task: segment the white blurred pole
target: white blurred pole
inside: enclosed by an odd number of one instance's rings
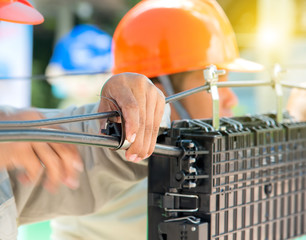
[[[17,77],[30,76],[32,69],[32,48],[33,30],[32,26],[5,22],[0,22],[0,77]],[[28,79],[20,79],[16,80],[0,80],[0,105],[9,105],[17,107],[25,107],[30,105],[31,87],[31,81]]]
[[[25,25],[5,22],[0,22],[0,79],[5,77],[10,78],[18,77],[18,80],[11,79],[9,80],[0,80],[0,105],[8,105],[20,108],[30,106],[31,102],[31,83],[30,79],[19,79],[22,77],[31,76],[32,72],[32,61],[33,39],[33,27],[29,25]],[[22,229],[17,239],[22,239]]]

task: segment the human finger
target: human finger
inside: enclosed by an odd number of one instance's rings
[[[149,126],[150,120],[147,119],[146,113],[147,109],[146,110],[147,106],[151,100],[147,99],[146,96],[146,91],[140,91],[135,93],[135,99],[138,99],[139,117],[138,115],[139,122],[135,140],[134,141],[127,150],[125,155],[128,160],[134,162],[138,162],[142,159],[143,159],[146,154],[146,153],[148,146],[146,143],[145,135],[146,133],[146,128],[149,129],[151,128]],[[128,115],[126,112],[124,116],[126,126],[128,126],[130,121],[132,123],[130,119],[128,119]]]
[[[157,101],[154,113],[154,120],[152,130],[152,135],[150,143],[150,146],[147,155],[146,154],[145,158],[148,158],[153,152],[155,148],[156,143],[159,131],[160,124],[162,120],[164,112],[165,106],[165,98],[162,92],[159,92],[157,95]]]
[[[15,143],[8,143],[7,148],[8,146],[9,152],[10,150],[9,158],[12,164],[11,164],[9,168],[14,168],[20,170],[20,174],[24,173],[29,182],[35,182],[41,174],[43,170],[43,168],[38,157],[34,151],[30,142],[17,142]]]
[[[157,103],[157,93],[156,91],[152,89],[153,90],[148,90],[146,94],[146,107],[140,110],[143,111],[143,116],[141,117],[145,116],[144,126],[139,128],[143,131],[137,133],[139,137],[142,144],[141,151],[139,151],[138,156],[134,161],[134,162],[138,162],[142,160],[147,157],[148,157],[149,153],[149,150],[152,143],[153,128],[155,120],[155,111]],[[135,146],[135,150],[139,147],[135,144],[137,144],[136,140],[129,149],[128,151],[132,151]],[[152,144],[155,145],[155,143]]]
[[[68,144],[51,143],[50,145],[55,152],[56,152],[59,157],[61,166],[62,166],[63,171],[63,175],[62,177],[63,183],[72,189],[76,189],[79,185],[79,181],[78,178],[79,172],[82,172],[84,168],[82,160],[78,151],[75,145],[69,144]]]
[[[48,143],[40,142],[35,142],[37,143],[33,143],[33,148],[36,154],[39,158],[43,165],[44,165],[46,173],[46,179],[44,183],[44,187],[48,189],[51,192],[55,192],[57,188],[62,180],[64,175],[63,171],[58,154],[52,149]]]
[[[127,154],[131,154],[131,152],[138,149],[138,153],[137,157],[133,162],[138,162],[151,155],[155,147],[157,135],[158,135],[159,127],[162,118],[165,105],[165,98],[162,92],[150,84],[146,86],[147,90],[142,92],[146,93],[145,94],[146,103],[140,106],[140,120],[140,125],[139,130],[137,134],[137,138],[127,151]],[[140,96],[135,95],[136,99]]]

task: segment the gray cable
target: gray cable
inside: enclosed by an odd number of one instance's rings
[[[165,90],[167,95],[170,96],[174,95],[174,92],[173,87],[170,80],[168,75],[163,75],[158,77],[159,80],[163,86]],[[190,119],[190,115],[188,113],[185,109],[180,102],[176,101],[172,103],[173,104],[177,112],[181,118],[182,119]]]

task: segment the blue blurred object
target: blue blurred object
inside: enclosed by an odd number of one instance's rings
[[[0,80],[1,78],[3,79],[9,77],[9,72],[10,72],[9,68],[10,69],[8,64],[0,59]]]
[[[70,32],[59,40],[55,47],[50,63],[51,64],[59,65],[64,71],[76,73],[107,72],[109,72],[111,68],[112,62],[111,48],[112,38],[110,35],[95,26],[86,24],[82,24],[74,27]]]

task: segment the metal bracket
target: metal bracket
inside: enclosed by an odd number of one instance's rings
[[[167,212],[194,212],[198,211],[198,201],[199,197],[196,195],[191,195],[175,193],[166,192],[164,197],[172,197],[173,199],[173,201],[175,201],[174,198],[187,198],[191,199],[192,198],[196,200],[196,206],[193,208],[188,209],[174,208],[165,208],[163,209]]]
[[[281,75],[284,71],[279,64],[277,64],[274,66],[272,78],[274,88],[276,93],[277,103],[277,117],[276,119],[278,123],[282,123],[283,121],[283,92],[282,85],[280,81]]]
[[[116,150],[121,149],[128,149],[131,144],[126,140],[125,139],[124,125],[125,124],[121,123],[112,122],[108,120],[104,129],[101,130],[101,133],[106,135],[116,137],[119,139],[120,139],[119,145],[115,148]],[[120,112],[120,116],[122,119],[123,120],[121,113]]]
[[[237,131],[241,131],[243,128],[243,124],[238,121],[235,120],[230,118],[224,117],[220,119],[222,120],[221,121],[226,123],[230,125]]]
[[[185,221],[189,221],[191,223],[196,224],[200,224],[201,220],[200,218],[196,218],[195,216],[185,216],[187,217],[171,218],[163,221],[166,222],[170,222]]]
[[[211,94],[212,98],[213,116],[213,127],[217,130],[219,130],[220,125],[219,106],[219,96],[217,84],[219,75],[223,75],[227,72],[224,70],[217,70],[217,67],[214,65],[210,65],[210,66],[206,68],[203,72],[204,74],[204,78],[209,86],[209,90],[208,90]]]

